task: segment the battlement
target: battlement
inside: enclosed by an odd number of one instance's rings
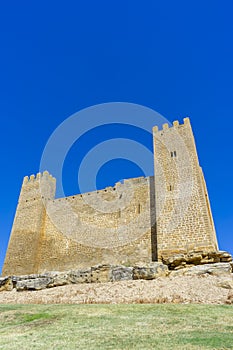
[[[51,175],[50,175],[48,171],[44,171],[43,173],[37,173],[37,175],[32,174],[32,175],[24,177],[20,196],[19,201],[20,202],[27,202],[33,199],[33,200],[50,199],[54,198],[55,194],[56,186],[56,179]]]
[[[59,198],[52,200],[57,202],[65,200],[82,199],[82,197],[91,196],[95,196],[99,194],[102,195],[109,193],[113,193],[116,191],[124,192],[125,186],[132,186],[137,187],[141,185],[144,185],[149,182],[150,177],[146,177],[142,176],[137,178],[124,179],[123,182],[118,182],[113,186],[108,186],[102,189],[97,190],[95,191],[87,192]]]
[[[43,179],[47,180],[51,180],[55,182],[56,182],[56,180],[51,174],[50,175],[48,171],[44,171],[43,173],[38,173],[35,175],[33,174],[29,176],[25,176],[23,180],[23,185],[26,185],[30,183],[30,184],[36,181],[41,181]]]
[[[173,121],[173,125],[169,126],[169,125],[170,124],[166,123],[162,125],[162,129],[159,129],[159,127],[154,125],[153,130],[154,133],[164,131],[170,129],[172,129],[184,126],[185,125],[190,125],[190,119],[187,117],[183,119],[184,124],[180,124],[178,120]]]

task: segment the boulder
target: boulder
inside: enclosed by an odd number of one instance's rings
[[[69,281],[72,283],[91,283],[108,282],[110,281],[111,271],[111,265],[97,265],[90,268],[86,269],[70,271],[69,274]]]
[[[13,285],[12,278],[7,276],[5,277],[0,278],[0,292],[3,291],[11,291],[13,289]]]
[[[231,279],[227,279],[222,280],[219,280],[217,284],[217,286],[221,287],[222,288],[229,289],[233,289],[233,280]]]
[[[118,266],[114,266],[116,267],[112,267],[111,272],[110,280],[113,281],[130,280],[134,279],[133,278],[133,269],[132,267]]]
[[[133,279],[135,280],[140,279],[151,280],[160,277],[167,276],[169,272],[168,271],[168,267],[162,263],[156,262],[150,264],[142,266],[137,266],[133,267]]]
[[[51,278],[39,277],[38,278],[30,279],[18,280],[16,283],[15,287],[17,291],[32,290],[39,290],[47,288],[48,286],[51,282]]]
[[[57,272],[53,271],[51,272],[45,273],[41,276],[44,278],[50,278],[50,281],[48,285],[47,286],[48,288],[60,286],[66,285],[71,283],[69,278],[69,274],[66,272]]]
[[[213,263],[226,262],[232,262],[232,255],[225,251],[211,251],[213,252],[205,251],[191,251],[193,252],[179,254],[175,254],[168,257],[163,257],[162,255],[162,260],[164,264],[168,265],[169,269],[171,270],[175,270],[181,268],[183,268],[190,265],[197,265]]]
[[[171,268],[175,268],[175,267],[185,263],[186,265],[186,259],[185,254],[176,254],[166,259],[163,259],[164,264],[168,265]]]
[[[97,283],[102,282],[108,282],[110,281],[111,269],[112,268],[111,265],[96,265],[98,266],[91,267],[91,282]]]
[[[201,265],[194,266],[190,268],[186,269],[186,272],[185,270],[184,275],[197,275],[208,274],[218,276],[227,275],[232,273],[230,272],[232,272],[230,263],[226,263],[220,262],[221,263],[217,263]]]
[[[215,252],[209,252],[208,255],[209,258],[213,258],[215,261],[216,262],[220,261],[221,262],[230,262],[232,261],[232,257],[231,254],[225,251],[219,251]]]
[[[69,272],[69,281],[74,284],[79,283],[91,283],[91,276],[92,278],[91,272],[91,268],[88,269],[74,270],[73,270]]]
[[[189,254],[188,253],[186,257],[186,261],[188,264],[192,264],[196,265],[200,264],[203,258],[202,254],[198,253],[193,253],[195,252]]]
[[[233,291],[231,290],[230,290],[227,297],[226,302],[226,304],[231,304],[229,305],[233,304]]]

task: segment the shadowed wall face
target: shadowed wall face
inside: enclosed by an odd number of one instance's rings
[[[39,173],[36,178],[33,174],[30,178],[25,177],[22,186],[13,226],[3,268],[2,275],[18,275],[36,273],[38,269],[38,259],[39,249],[43,233],[46,214],[45,204],[49,199],[54,197],[56,185],[56,180],[46,172],[41,176]],[[44,199],[41,195],[41,188],[43,188]]]

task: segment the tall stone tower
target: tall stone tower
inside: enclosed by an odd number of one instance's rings
[[[4,275],[12,274],[12,265],[14,268],[14,273],[15,275],[35,273],[37,270],[39,247],[43,233],[43,229],[46,213],[46,200],[54,198],[55,193],[56,181],[47,171],[42,174],[39,174],[35,177],[34,175],[24,178],[18,204],[12,230],[2,273]]]
[[[174,254],[196,250],[214,251],[218,250],[217,240],[205,182],[202,170],[199,164],[194,138],[189,118],[184,118],[184,124],[180,125],[178,121],[173,122],[173,126],[169,128],[168,124],[164,124],[162,130],[158,130],[158,126],[153,128],[154,147],[155,187],[156,229],[157,259],[160,260]]]

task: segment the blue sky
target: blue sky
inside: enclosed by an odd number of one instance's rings
[[[22,0],[0,3],[0,106],[1,128],[0,148],[1,156],[0,207],[0,269],[3,262],[23,176],[38,173],[42,151],[53,130],[69,116],[83,108],[102,103],[115,101],[130,102],[146,106],[155,110],[171,121],[190,116],[196,139],[200,162],[204,169],[217,231],[220,248],[233,253],[232,230],[233,225],[232,202],[233,194],[232,177],[233,139],[232,134],[233,98],[233,4],[232,0],[216,1],[178,1],[135,0],[101,1],[45,1],[35,2]],[[129,162],[118,160],[102,168],[97,179],[98,188],[112,185],[117,178],[140,176],[140,171],[137,166]],[[68,181],[67,194],[72,194],[78,191],[72,181]],[[64,175],[72,177],[72,160],[66,164]],[[102,140],[111,131],[103,131]],[[96,136],[96,143],[101,141],[101,136]],[[141,135],[148,142],[146,135]]]

